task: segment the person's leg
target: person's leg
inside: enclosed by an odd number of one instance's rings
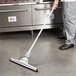
[[[63,17],[64,21],[64,26],[66,37],[67,38],[65,44],[60,47],[59,48],[59,49],[64,50],[74,47],[74,41],[75,33],[76,27],[75,29],[76,25],[76,2],[68,2],[64,3],[64,13]]]

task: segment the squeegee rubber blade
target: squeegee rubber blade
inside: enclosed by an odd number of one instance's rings
[[[27,64],[23,63],[16,59],[12,58],[10,58],[10,62],[11,61],[24,67],[26,67],[26,68],[36,72],[38,72],[38,69],[35,67],[29,64]]]

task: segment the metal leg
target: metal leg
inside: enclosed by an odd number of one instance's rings
[[[31,30],[31,33],[33,37],[33,30]]]
[[[31,31],[32,39],[33,41],[33,34],[34,34],[32,29]]]

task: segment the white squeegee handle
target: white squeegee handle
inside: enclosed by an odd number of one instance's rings
[[[42,26],[40,31],[34,41],[29,50],[25,55],[28,59],[29,58],[31,51],[33,48],[40,35],[42,31],[48,20],[52,14],[55,8],[56,7],[53,7],[47,18],[44,23],[43,26]]]

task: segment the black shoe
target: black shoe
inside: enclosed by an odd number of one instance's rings
[[[64,36],[57,36],[58,39],[66,39],[66,37]]]
[[[73,48],[74,46],[74,44],[65,44],[59,47],[60,50],[66,50],[70,48]]]

